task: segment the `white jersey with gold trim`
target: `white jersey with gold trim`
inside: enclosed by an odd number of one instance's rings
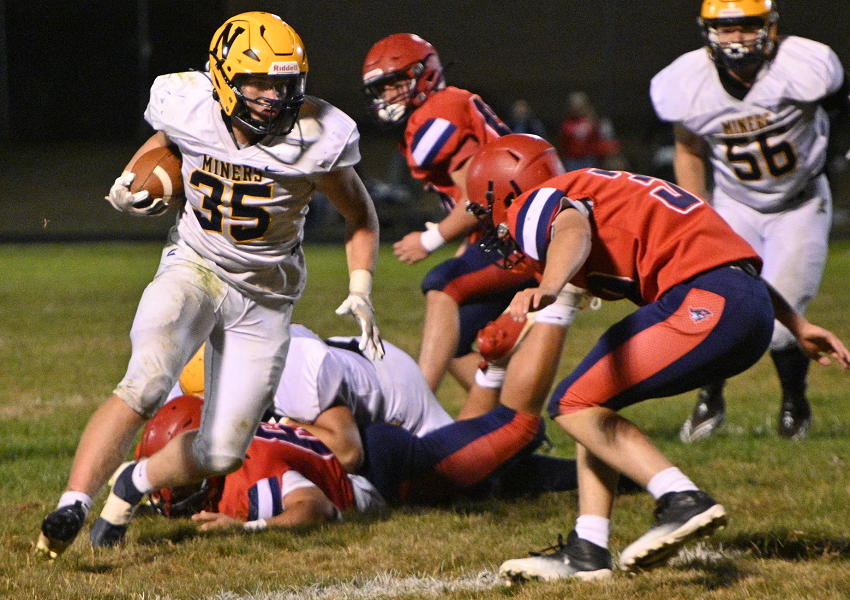
[[[319,179],[329,171],[354,165],[359,161],[359,134],[352,119],[323,100],[307,96],[294,129],[288,136],[266,139],[259,143],[242,148],[238,147],[226,125],[208,77],[202,72],[186,72],[160,76],[154,81],[145,117],[154,129],[165,133],[180,149],[183,159],[182,173],[187,201],[177,225],[180,240],[206,260],[217,274],[250,296],[293,299],[299,297],[304,285],[303,260],[299,249],[308,202]]]
[[[657,115],[664,121],[677,122],[704,139],[710,147],[716,193],[720,192],[761,212],[772,213],[798,204],[796,196],[805,190],[810,181],[821,173],[825,163],[829,126],[827,114],[817,102],[840,89],[843,79],[843,69],[835,53],[825,44],[791,35],[782,41],[775,57],[762,68],[754,84],[742,100],[732,97],[723,87],[716,67],[705,48],[686,53],[656,75],[651,81],[650,94]]]

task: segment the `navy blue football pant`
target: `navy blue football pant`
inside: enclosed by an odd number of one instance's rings
[[[672,288],[657,301],[640,308],[608,329],[588,355],[569,376],[558,384],[550,399],[548,412],[552,418],[594,406],[602,406],[615,410],[652,398],[672,396],[701,387],[710,382],[734,376],[752,366],[767,350],[773,330],[774,314],[770,297],[765,282],[737,268],[726,266],[706,272]]]

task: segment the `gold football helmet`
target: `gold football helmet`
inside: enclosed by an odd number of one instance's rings
[[[730,69],[744,68],[761,64],[774,52],[776,39],[778,15],[775,2],[771,0],[704,0],[698,21],[711,58],[718,64]],[[754,42],[719,42],[717,27],[734,27],[734,26],[758,28],[758,34]]]
[[[303,102],[308,65],[306,51],[298,34],[278,16],[263,12],[247,12],[228,19],[214,34],[209,50],[210,58],[209,68],[215,95],[225,114],[239,121],[257,134],[284,135],[292,130]],[[263,78],[262,84],[276,89],[278,100],[273,101],[264,98],[250,99],[243,95],[241,86],[248,82],[257,82],[257,77]],[[257,113],[269,115],[263,118],[256,117]],[[254,115],[249,109],[249,104],[255,108]]]
[[[179,377],[179,383],[184,394],[191,394],[203,397],[205,385],[204,361],[205,343],[185,366]]]

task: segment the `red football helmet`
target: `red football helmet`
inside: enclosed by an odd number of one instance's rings
[[[363,91],[372,116],[380,123],[386,125],[397,125],[405,123],[411,112],[423,104],[430,94],[445,87],[443,71],[438,54],[431,44],[414,34],[400,33],[386,37],[375,44],[368,53],[363,65]]]
[[[188,394],[177,397],[166,403],[146,425],[143,431],[141,440],[135,451],[135,460],[148,457],[161,449],[173,438],[185,432],[195,430],[200,427],[203,399],[194,395]],[[220,492],[224,478],[214,477],[206,480],[200,484],[160,490],[150,493],[151,503],[158,512],[169,517],[178,517],[191,515],[209,505]]]
[[[479,244],[484,252],[493,256],[501,267],[512,268],[522,258],[508,232],[507,209],[516,197],[554,177],[565,173],[565,169],[554,147],[541,137],[527,134],[509,134],[486,144],[472,158],[467,172],[466,187],[468,201],[467,210],[480,219],[486,233]]]

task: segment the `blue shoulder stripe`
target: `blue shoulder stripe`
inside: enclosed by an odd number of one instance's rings
[[[444,119],[437,118],[427,120],[423,126],[418,129],[414,136],[411,148],[411,153],[415,163],[420,166],[425,167],[431,166],[442,148],[457,129],[456,125]]]
[[[248,490],[249,507],[248,516],[249,521],[257,520],[261,518],[266,519],[277,515],[283,512],[283,503],[281,495],[281,486],[279,477],[272,477],[259,481]]]
[[[561,190],[553,188],[541,188],[532,192],[520,210],[517,218],[516,231],[516,241],[522,250],[531,258],[538,261],[544,260],[549,241],[549,226],[554,214],[560,211],[565,193]]]

